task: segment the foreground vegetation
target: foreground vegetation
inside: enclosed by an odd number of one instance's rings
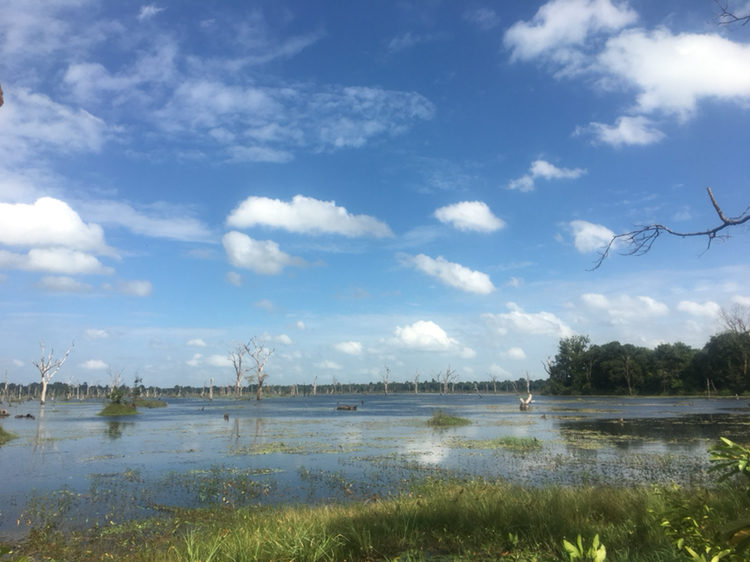
[[[563,547],[564,539],[575,545],[579,534],[586,548],[597,534],[606,548],[608,561],[650,561],[687,560],[685,545],[699,550],[711,541],[723,523],[748,513],[747,499],[733,485],[713,490],[668,487],[649,488],[585,487],[525,488],[500,482],[427,480],[400,497],[334,505],[228,509],[176,510],[168,517],[97,529],[85,534],[62,534],[51,528],[37,529],[13,555],[58,560],[194,561],[309,560],[522,560],[553,561],[569,559]],[[710,518],[699,519],[699,531],[685,527],[686,518],[710,512]],[[682,553],[675,547],[676,538],[664,529],[686,537]],[[665,527],[664,520],[674,522]]]
[[[441,409],[433,410],[432,417],[426,422],[429,426],[437,428],[446,427],[454,427],[463,426],[471,424],[471,421],[465,418],[451,415],[443,410]]]
[[[0,445],[1,445],[13,439],[17,438],[18,437],[14,434],[6,431],[0,425]]]

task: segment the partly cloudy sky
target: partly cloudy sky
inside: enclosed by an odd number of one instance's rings
[[[37,357],[40,339],[58,355],[77,342],[57,379],[107,383],[106,369],[122,369],[127,380],[137,372],[148,386],[226,384],[234,377],[228,351],[256,336],[276,351],[267,364],[270,384],[373,381],[387,364],[393,381],[430,378],[450,365],[466,381],[531,375],[543,379],[542,361],[555,354],[559,338],[582,333],[598,344],[614,340],[646,346],[681,341],[700,348],[716,330],[719,309],[750,301],[747,228],[706,250],[706,239],[660,238],[646,256],[630,257],[614,253],[592,272],[599,251],[615,234],[655,221],[686,232],[719,225],[705,188],[710,187],[728,216],[740,215],[750,203],[750,28],[717,26],[713,0],[554,0],[544,2],[160,2],[146,5],[129,2],[0,0],[0,82],[4,96],[0,119],[0,363],[11,381],[29,383],[39,378],[30,360]]]

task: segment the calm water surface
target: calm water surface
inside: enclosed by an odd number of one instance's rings
[[[42,410],[37,403],[14,404],[1,426],[20,437],[0,448],[0,537],[22,536],[33,525],[53,521],[60,525],[104,524],[129,518],[150,516],[171,506],[252,505],[285,502],[314,502],[372,497],[406,489],[415,478],[448,475],[502,478],[533,485],[606,483],[620,485],[673,481],[684,485],[709,483],[706,449],[722,435],[741,442],[750,441],[750,409],[746,400],[661,398],[584,398],[538,397],[531,411],[519,412],[517,396],[397,394],[270,398],[259,402],[243,400],[167,400],[167,407],[145,411],[135,417],[99,418],[102,403],[50,402]],[[437,408],[471,420],[470,426],[435,431],[425,423]],[[521,450],[505,447],[496,440],[506,437],[537,439],[531,449]],[[337,403],[357,405],[356,412],[335,411]],[[14,419],[14,414],[35,414],[36,420]]]

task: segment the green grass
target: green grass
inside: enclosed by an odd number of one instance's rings
[[[100,412],[96,415],[103,416],[117,416],[134,415],[139,413],[136,409],[129,405],[123,404],[116,404],[112,403],[108,405]]]
[[[139,398],[135,400],[136,407],[141,408],[159,408],[167,406],[167,402],[160,400]]]
[[[607,562],[653,562],[683,560],[660,524],[664,518],[679,522],[688,514],[701,514],[706,504],[714,511],[705,531],[708,537],[729,519],[748,515],[748,501],[735,487],[718,490],[632,487],[562,487],[528,488],[499,482],[427,480],[414,487],[410,493],[392,498],[362,502],[316,506],[257,507],[237,509],[172,510],[167,517],[103,527],[86,534],[34,533],[18,552],[38,559],[73,560],[108,560],[165,562],[230,560],[237,561],[363,561],[386,560],[417,561],[510,560],[567,561],[561,545],[564,539],[574,542],[579,533],[588,545],[596,533],[607,548]]]
[[[0,445],[4,444],[13,439],[17,438],[18,436],[12,433],[5,431],[0,425]]]
[[[433,410],[432,417],[426,422],[430,427],[439,427],[437,428],[462,426],[471,424],[471,421],[465,418],[450,415],[441,409]]]

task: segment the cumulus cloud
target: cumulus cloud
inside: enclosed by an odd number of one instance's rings
[[[0,269],[17,269],[36,272],[71,274],[98,274],[109,275],[114,273],[114,269],[103,265],[96,257],[83,252],[61,248],[54,248],[46,249],[36,248],[31,250],[26,254],[19,254],[0,249]]]
[[[566,168],[559,168],[544,160],[539,159],[533,162],[528,173],[520,178],[511,181],[508,186],[509,189],[516,189],[522,192],[529,192],[535,190],[535,181],[537,178],[550,179],[575,179],[587,173],[587,170],[579,168],[572,169]]]
[[[548,57],[561,64],[572,65],[579,61],[582,56],[579,49],[585,46],[586,41],[594,34],[617,31],[635,22],[638,16],[626,3],[615,5],[609,0],[553,0],[540,7],[530,22],[521,21],[514,24],[506,31],[504,38],[505,46],[512,50],[512,59],[517,60],[526,60],[542,57]]]
[[[518,347],[512,347],[506,351],[501,353],[501,357],[516,360],[522,360],[526,358],[526,355],[522,348]]]
[[[103,231],[99,225],[84,223],[76,211],[63,201],[49,197],[42,197],[32,204],[22,204],[0,203],[0,245],[30,248],[61,248],[59,247],[102,255],[116,256],[116,252],[106,244]]]
[[[402,327],[398,325],[394,332],[394,337],[388,340],[390,344],[409,349],[420,351],[428,351],[449,352],[453,351],[464,352],[470,348],[460,348],[460,344],[456,339],[449,337],[445,331],[438,325],[431,321],[420,320],[409,326]]]
[[[284,229],[293,232],[311,234],[341,234],[349,237],[370,236],[378,238],[394,236],[389,227],[384,223],[370,216],[364,215],[352,215],[343,207],[336,206],[335,201],[320,201],[313,198],[297,195],[289,202],[263,197],[251,196],[234,209],[227,219],[227,225],[237,228],[247,228],[255,226],[265,226]]]
[[[361,355],[363,347],[361,343],[356,341],[351,341],[347,342],[341,342],[332,346],[338,351],[351,355],[356,356]]]
[[[713,318],[718,317],[721,310],[721,308],[716,302],[708,301],[702,304],[690,301],[682,301],[678,303],[677,310],[687,313],[694,316]]]
[[[734,42],[717,34],[700,34],[682,33],[675,35],[663,27],[651,32],[641,29],[628,30],[608,40],[605,48],[597,57],[597,66],[606,75],[626,87],[635,88],[638,92],[635,109],[643,113],[658,111],[676,114],[683,119],[693,113],[700,99],[726,100],[746,105],[750,100],[750,45]]]
[[[103,361],[99,359],[90,359],[79,365],[81,368],[89,370],[94,370],[107,369],[109,365]]]
[[[93,289],[91,285],[78,281],[70,277],[64,276],[43,276],[38,284],[39,287],[47,291],[53,292],[76,293],[84,293],[89,292]]]
[[[203,355],[199,353],[195,353],[191,359],[186,361],[186,364],[192,367],[196,367],[196,366],[200,365],[201,361],[200,361],[203,356]]]
[[[601,225],[594,224],[583,220],[576,220],[569,223],[569,227],[573,234],[576,249],[582,253],[586,253],[598,250],[611,241],[615,235],[611,230]]]
[[[577,135],[589,133],[594,137],[594,142],[599,142],[615,147],[620,147],[624,145],[647,145],[659,142],[667,135],[654,127],[651,120],[643,116],[623,116],[618,118],[614,126],[593,122],[585,127],[578,127],[573,135]]]
[[[477,294],[488,294],[494,291],[495,287],[487,274],[469,269],[456,263],[449,262],[439,255],[437,260],[423,254],[412,256],[400,253],[397,257],[402,265],[413,267],[439,280],[446,285],[454,287],[466,292]]]
[[[278,244],[270,240],[262,241],[255,240],[244,234],[236,231],[232,231],[223,236],[222,241],[229,261],[233,266],[252,270],[256,273],[266,275],[275,275],[281,273],[285,266],[306,266],[306,262],[301,258],[292,256],[280,250]]]
[[[342,369],[342,366],[337,363],[333,361],[327,360],[323,361],[315,364],[316,367],[323,369],[327,369],[338,370]]]
[[[476,201],[470,202],[466,201],[439,208],[435,211],[434,216],[443,223],[450,224],[459,230],[466,231],[471,230],[481,232],[492,232],[500,229],[505,226],[505,222],[495,216],[484,202]]]
[[[229,356],[225,355],[211,355],[206,358],[207,363],[212,366],[221,367],[233,367],[233,364]]]
[[[631,297],[625,294],[620,295],[615,298],[611,299],[602,294],[590,293],[581,296],[582,303],[591,311],[605,313],[615,325],[634,320],[643,320],[666,315],[669,311],[666,304],[645,296]]]
[[[502,335],[512,332],[561,338],[573,336],[574,331],[560,319],[553,314],[544,311],[536,313],[530,313],[526,312],[511,301],[507,306],[510,311],[506,313],[495,314],[487,313],[483,314],[482,318]]]
[[[207,345],[203,340],[199,338],[195,338],[188,341],[186,343],[187,346],[198,347],[207,347]]]

